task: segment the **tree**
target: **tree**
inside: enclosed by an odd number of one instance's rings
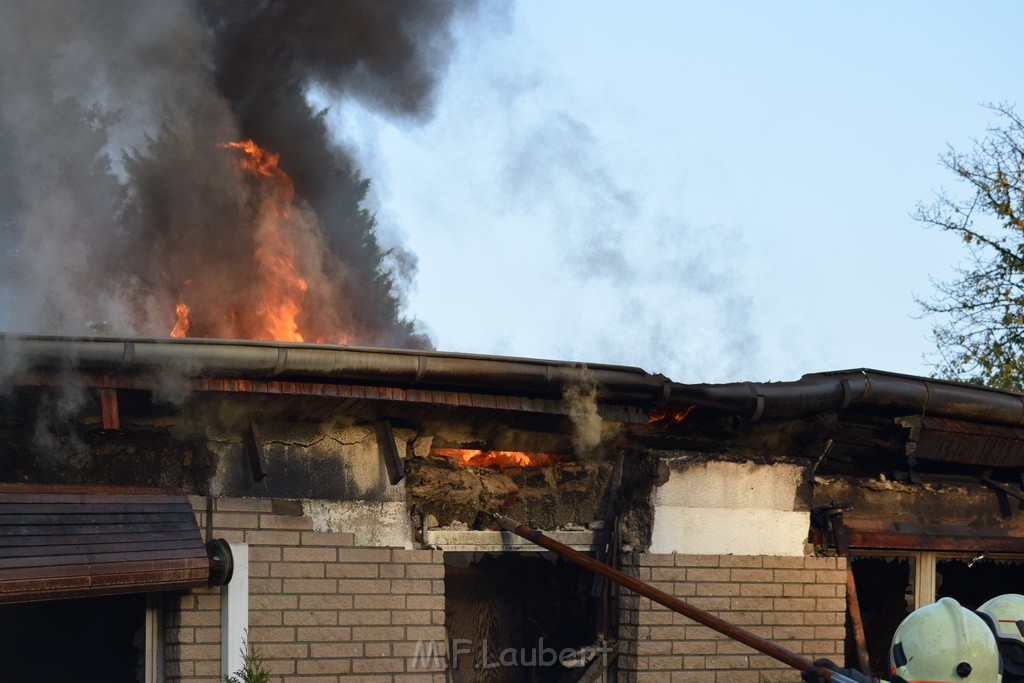
[[[972,150],[962,154],[951,147],[939,159],[970,191],[965,199],[940,190],[931,204],[919,203],[913,217],[921,223],[957,234],[968,247],[968,256],[950,281],[933,281],[936,291],[930,300],[918,300],[925,313],[939,318],[932,330],[939,350],[938,373],[945,378],[1016,390],[1024,389],[1024,122],[1007,103],[987,106],[999,116],[1002,125],[989,127],[985,138],[973,141]]]

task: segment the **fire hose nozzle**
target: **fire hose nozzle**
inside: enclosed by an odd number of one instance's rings
[[[497,513],[488,511],[484,511],[484,514],[490,516],[492,520],[498,524],[502,529],[511,533],[515,533],[517,527],[521,524],[515,520]]]

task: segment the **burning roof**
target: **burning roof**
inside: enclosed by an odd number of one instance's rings
[[[596,416],[626,426],[620,437],[647,447],[799,455],[816,460],[828,448],[829,458],[852,463],[866,455],[927,460],[932,452],[947,462],[1016,468],[1024,459],[1019,427],[1024,423],[1024,398],[1020,394],[956,383],[867,370],[808,375],[796,382],[687,385],[633,367],[435,352],[323,345],[190,339],[72,338],[0,335],[0,356],[8,384],[58,385],[68,383],[113,390],[149,391],[174,376],[186,392],[305,396],[312,400],[344,400],[360,405],[366,415],[381,414],[404,405],[403,410],[444,406],[470,412],[545,415],[562,420],[573,416],[572,389],[589,385]],[[993,437],[999,439],[998,462],[986,460],[981,447],[971,448],[969,439],[991,449]],[[927,450],[915,450],[917,441],[928,442]]]
[[[84,6],[69,0],[47,0],[37,3],[1,2],[0,51],[0,236],[7,247],[0,255],[0,292],[5,302],[2,329],[59,334],[137,334],[337,342],[425,349],[430,343],[402,313],[403,289],[416,264],[392,236],[380,235],[376,219],[366,205],[367,183],[307,96],[312,88],[375,109],[384,115],[420,119],[428,113],[452,43],[452,22],[474,2],[421,3],[405,1],[364,3],[197,0],[181,3],[104,0]]]

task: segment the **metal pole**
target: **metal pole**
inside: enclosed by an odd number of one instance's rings
[[[799,671],[804,671],[814,666],[810,660],[762,637],[681,600],[550,538],[538,530],[533,529],[510,518],[494,513],[487,513],[505,530],[520,536],[576,564],[602,576],[716,631],[732,638]],[[825,668],[820,668],[825,679],[837,683],[843,683],[850,680]]]

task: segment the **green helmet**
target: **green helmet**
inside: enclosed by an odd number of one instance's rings
[[[994,635],[982,618],[961,606],[956,600],[947,597],[918,609],[906,617],[894,634],[890,651],[890,666],[894,681],[945,683],[1001,683],[1002,669]]]
[[[1017,594],[1004,594],[991,599],[979,607],[977,611],[988,624],[996,637],[999,650],[1003,660],[1004,671],[1017,677],[1024,676],[1024,596]]]

